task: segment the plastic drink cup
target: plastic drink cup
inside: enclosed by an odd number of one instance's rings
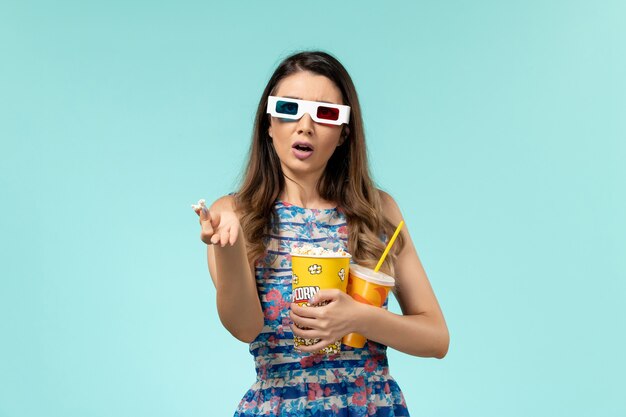
[[[347,254],[325,255],[304,255],[291,252],[292,270],[292,301],[301,306],[307,306],[312,307],[319,306],[329,303],[325,302],[311,306],[309,300],[319,291],[323,289],[339,289],[345,293],[347,289],[351,255]],[[341,345],[341,338],[334,343],[316,352],[330,354],[339,353]],[[306,339],[294,335],[294,346],[307,345],[312,345],[318,342],[320,339]]]
[[[389,292],[395,286],[395,278],[381,272],[376,272],[369,268],[364,267],[360,265],[352,264],[350,267],[347,293],[353,297],[356,301],[378,307],[382,307],[387,297]],[[366,338],[358,333],[350,333],[342,338],[343,344],[356,348],[363,348],[366,342]]]

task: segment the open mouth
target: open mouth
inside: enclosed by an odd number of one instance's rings
[[[307,143],[300,142],[295,144],[292,147],[292,151],[295,157],[301,160],[303,160],[309,158],[313,153],[313,147],[307,144]]]
[[[294,148],[300,151],[309,152],[313,150],[312,148],[306,145],[302,145],[298,144],[299,145],[295,145]]]

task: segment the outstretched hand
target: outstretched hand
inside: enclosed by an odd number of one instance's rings
[[[293,323],[291,327],[293,333],[297,336],[309,339],[320,339],[318,343],[307,346],[301,345],[296,348],[304,352],[316,352],[337,341],[347,334],[355,331],[357,316],[356,311],[360,304],[347,294],[337,289],[319,290],[309,304],[314,304],[329,301],[326,305],[317,307],[301,306],[295,303],[291,303],[290,317]],[[298,327],[308,328],[306,330]]]
[[[239,220],[235,212],[227,210],[219,212],[210,212],[205,204],[205,200],[199,200],[198,205],[191,205],[198,216],[201,227],[201,240],[208,245],[213,244],[223,247],[227,244],[233,246],[237,239],[239,234],[240,226]]]

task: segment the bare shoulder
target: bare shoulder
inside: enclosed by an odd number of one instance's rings
[[[378,189],[382,209],[384,214],[392,223],[396,224],[400,222],[403,218],[399,206],[390,194],[382,190]]]

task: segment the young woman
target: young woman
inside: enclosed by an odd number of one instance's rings
[[[208,246],[208,267],[217,291],[217,308],[222,323],[236,338],[249,344],[256,366],[257,380],[238,405],[235,416],[373,415],[382,416],[409,416],[403,393],[389,373],[386,352],[388,346],[413,356],[443,358],[448,351],[449,335],[444,318],[406,227],[402,231],[381,270],[396,278],[396,285],[393,291],[404,314],[400,315],[387,311],[387,303],[381,308],[359,303],[339,290],[321,290],[311,303],[328,303],[320,307],[302,307],[291,303],[291,263],[289,252],[294,244],[305,242],[331,249],[341,248],[352,254],[352,262],[370,267],[376,264],[395,228],[404,217],[391,196],[375,187],[369,172],[361,111],[355,87],[347,71],[336,58],[326,52],[300,52],[282,60],[263,92],[256,114],[248,165],[240,190],[215,201],[210,207],[194,206],[202,227],[201,238]],[[361,333],[369,340],[363,349],[342,346],[340,354],[324,355],[314,353],[351,332]],[[293,336],[320,339],[319,343],[294,349]]]

